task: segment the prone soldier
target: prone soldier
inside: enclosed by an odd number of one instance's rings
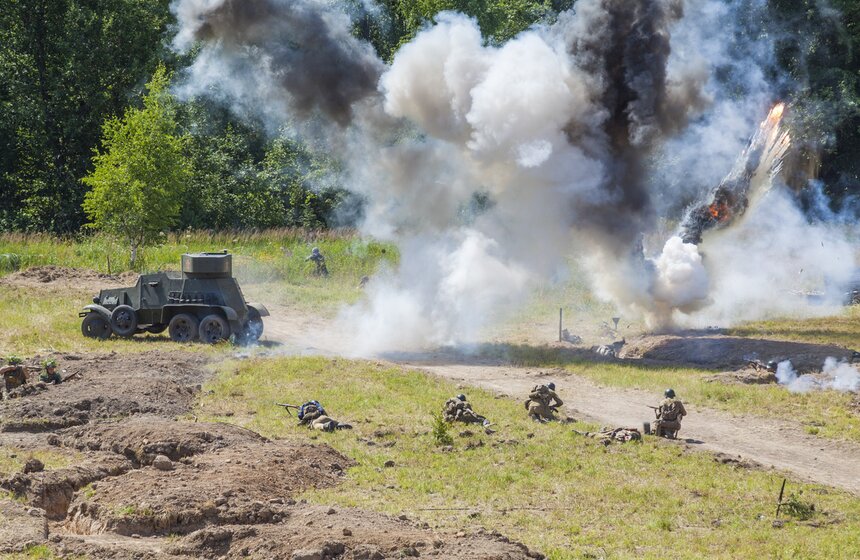
[[[471,405],[467,400],[465,395],[461,394],[453,398],[447,400],[443,409],[443,419],[449,422],[479,423],[487,427],[490,423],[485,417],[478,415],[473,411]]]
[[[298,415],[299,421],[299,425],[304,425],[314,429],[330,432],[341,429],[352,429],[351,425],[337,421],[327,415],[322,405],[317,401],[309,401],[299,407]]]

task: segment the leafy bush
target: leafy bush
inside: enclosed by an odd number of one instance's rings
[[[440,413],[438,413],[433,415],[433,423],[432,434],[436,444],[440,446],[449,445],[453,445],[454,441],[449,431],[450,427],[448,423],[444,419]]]

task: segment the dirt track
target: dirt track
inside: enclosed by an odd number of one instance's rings
[[[682,436],[691,447],[754,461],[764,466],[791,472],[803,480],[842,488],[860,495],[860,478],[856,475],[860,462],[860,446],[812,437],[803,432],[799,425],[760,417],[736,416],[724,412],[687,405],[688,417],[684,419]],[[644,405],[654,403],[656,395],[643,391],[601,387],[582,377],[563,372],[549,372],[548,376],[529,369],[488,365],[433,365],[423,364],[414,366],[440,376],[485,388],[518,398],[526,394],[534,384],[555,380],[565,404],[564,411],[573,416],[608,426],[641,427],[643,421],[651,420],[652,414]]]
[[[685,419],[682,435],[692,448],[718,453],[734,458],[789,472],[803,480],[838,487],[860,495],[860,478],[856,475],[860,462],[860,445],[811,437],[796,423],[749,415],[742,416],[696,406],[687,406],[689,416]],[[744,339],[712,333],[694,333],[689,337],[669,336],[645,336],[632,341],[621,355],[654,364],[736,368],[744,365],[747,358],[769,358],[789,356],[804,370],[820,365],[826,356],[847,357],[851,350],[832,346],[806,344],[773,340]],[[559,387],[569,414],[608,426],[641,427],[643,421],[651,420],[653,414],[645,405],[653,405],[660,396],[643,391],[598,386],[585,378],[565,372],[550,372],[554,380],[561,382]],[[519,399],[540,379],[547,380],[534,369],[512,367],[504,363],[483,361],[468,355],[444,352],[429,354],[408,354],[388,356],[389,360],[467,384],[483,387]],[[282,344],[289,353],[318,353],[335,355],[345,336],[332,323],[295,313],[283,315],[267,324],[268,339]],[[571,356],[600,358],[583,349],[570,349]],[[679,359],[683,356],[696,356],[699,362],[689,363]],[[325,336],[312,336],[321,331]]]

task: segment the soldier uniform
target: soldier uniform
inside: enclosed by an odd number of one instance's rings
[[[40,381],[49,384],[51,383],[56,384],[60,384],[63,380],[60,374],[56,370],[56,361],[53,360],[49,360],[44,363],[44,370],[40,376]]]
[[[450,399],[445,403],[443,410],[443,417],[446,421],[451,422],[457,421],[467,423],[478,423],[488,425],[489,421],[485,418],[475,413],[472,409],[471,404],[467,402],[464,395],[460,395]]]
[[[311,255],[306,258],[306,261],[312,261],[316,264],[315,274],[323,276],[328,276],[328,273],[326,265],[324,256],[320,253],[319,249],[315,247],[312,251]]]
[[[660,436],[669,435],[671,438],[676,436],[681,427],[681,420],[687,413],[681,401],[675,398],[674,391],[670,389],[665,392],[666,398],[663,400],[655,411],[657,419],[656,424],[656,435]]]
[[[544,422],[556,419],[555,414],[556,408],[562,406],[563,402],[554,391],[555,385],[551,383],[547,385],[538,385],[533,387],[525,404],[529,416],[534,420]]]
[[[10,356],[7,361],[8,365],[0,369],[0,376],[1,374],[4,382],[4,387],[7,392],[17,388],[27,383],[27,377],[26,372],[22,364],[20,359],[14,356]]]
[[[314,429],[330,432],[336,429],[352,429],[351,425],[339,422],[326,415],[325,411],[320,403],[316,401],[311,401],[301,406],[298,414],[299,420],[299,425],[305,425]]]

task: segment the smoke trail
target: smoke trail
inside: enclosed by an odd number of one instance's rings
[[[351,36],[349,19],[345,14],[312,0],[183,0],[172,5],[180,27],[174,44],[185,51],[198,41],[204,48],[190,70],[194,93],[203,93],[210,85],[227,89],[233,96],[245,99],[248,105],[263,104],[268,111],[274,106],[306,119],[317,109],[343,127],[352,120],[354,104],[376,94],[376,84],[384,67],[371,48]]]

